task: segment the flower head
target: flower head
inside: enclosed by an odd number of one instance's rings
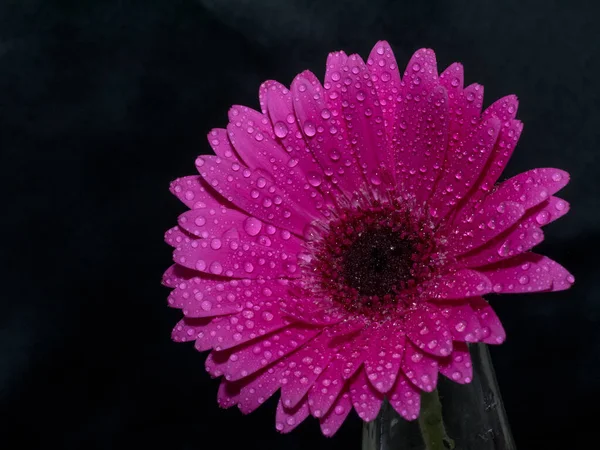
[[[298,74],[290,88],[269,80],[259,88],[261,112],[240,105],[230,108],[228,128],[211,130],[207,138],[217,156],[199,156],[195,163],[200,174],[174,180],[171,191],[190,208],[165,236],[174,249],[175,264],[165,272],[164,284],[172,288],[168,304],[183,311],[184,318],[173,328],[174,341],[194,341],[198,351],[212,350],[205,365],[212,376],[223,376],[217,399],[223,407],[237,406],[248,414],[280,390],[275,427],[284,433],[291,430],[311,414],[319,420],[324,435],[334,434],[353,407],[364,421],[374,420],[385,396],[402,417],[413,420],[419,415],[420,392],[435,389],[439,373],[459,383],[469,383],[473,375],[467,343],[501,344],[506,337],[500,321],[482,295],[563,290],[571,286],[574,278],[559,264],[530,250],[543,240],[542,227],[566,213],[569,203],[553,195],[568,183],[568,174],[558,169],[535,169],[497,183],[523,129],[517,118],[517,98],[511,95],[498,100],[482,112],[483,87],[477,84],[463,87],[463,67],[456,62],[438,76],[433,50],[417,50],[401,77],[391,49],[386,42],[378,42],[365,63],[359,56],[330,53],[323,85],[311,71]]]

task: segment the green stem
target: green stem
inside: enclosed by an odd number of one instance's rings
[[[442,415],[442,408],[437,389],[433,391],[429,393],[423,392],[421,396],[421,408],[418,420],[426,450],[448,450],[454,449],[454,441],[447,436]]]

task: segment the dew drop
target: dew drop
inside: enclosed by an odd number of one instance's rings
[[[248,217],[244,222],[244,231],[251,236],[255,236],[259,234],[262,228],[262,222],[258,219],[254,217]]]
[[[303,128],[303,130],[306,136],[311,137],[315,135],[316,133],[316,128],[314,124],[314,123],[309,120],[308,120],[304,123]]]

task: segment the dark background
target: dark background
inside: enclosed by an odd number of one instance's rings
[[[508,332],[508,343],[492,350],[505,403],[519,449],[563,449],[596,447],[600,398],[600,320],[598,244],[600,92],[599,6],[594,1],[441,1],[436,2],[265,0],[82,1],[0,1],[0,168],[1,192],[0,433],[3,448],[107,449],[111,448],[226,449],[359,449],[360,423],[354,415],[332,440],[321,437],[315,420],[310,419],[291,435],[275,433],[273,401],[246,418],[236,410],[219,410],[216,401],[217,382],[203,371],[204,358],[190,346],[170,342],[170,331],[180,314],[166,307],[167,289],[160,287],[160,277],[172,257],[161,236],[184,208],[168,191],[169,180],[194,172],[194,156],[210,151],[204,136],[213,127],[224,126],[229,105],[239,103],[258,108],[257,90],[261,81],[272,77],[288,85],[296,73],[308,67],[322,78],[327,52],[339,49],[365,56],[378,39],[390,40],[402,69],[415,49],[426,46],[436,49],[440,69],[457,59],[465,64],[467,85],[476,81],[485,85],[486,103],[512,92],[520,97],[519,117],[526,127],[506,175],[535,167],[560,167],[572,173],[572,183],[561,193],[573,206],[569,215],[548,227],[542,251],[566,265],[578,280],[568,292],[526,296],[505,296],[492,301]]]

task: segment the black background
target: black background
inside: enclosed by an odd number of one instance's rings
[[[322,437],[313,418],[288,436],[275,433],[273,401],[245,418],[236,409],[220,411],[215,400],[218,382],[203,371],[204,358],[190,346],[170,342],[170,331],[180,314],[166,307],[167,289],[160,287],[160,277],[172,257],[161,237],[184,208],[168,191],[169,180],[194,172],[194,156],[210,151],[204,136],[213,127],[225,126],[228,107],[236,102],[258,108],[257,91],[260,82],[271,77],[287,84],[305,67],[322,77],[327,52],[339,49],[365,56],[378,39],[389,39],[402,68],[417,47],[434,47],[441,69],[456,59],[465,64],[466,81],[485,84],[486,103],[512,92],[520,97],[519,116],[526,128],[506,175],[536,167],[559,167],[571,172],[572,182],[561,194],[573,205],[570,214],[547,228],[542,251],[566,265],[578,280],[568,292],[491,299],[509,334],[506,344],[492,350],[500,385],[516,440],[521,449],[594,448],[597,444],[600,391],[600,311],[598,271],[598,147],[600,92],[599,8],[594,1],[442,1],[432,2],[278,0],[66,1],[0,1],[0,112],[2,260],[0,323],[0,433],[3,448],[106,449],[110,448],[227,449],[357,449],[360,445],[360,421],[353,415],[332,440]]]

